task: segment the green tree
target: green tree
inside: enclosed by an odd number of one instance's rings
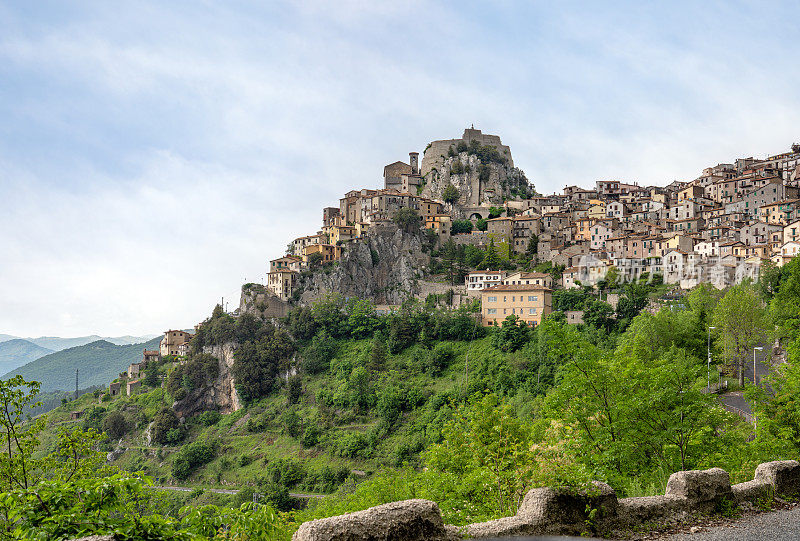
[[[458,201],[459,196],[459,192],[457,188],[450,183],[449,182],[442,193],[442,199],[445,203],[452,204]]]
[[[481,264],[481,268],[489,270],[498,269],[501,263],[500,257],[497,252],[493,239],[491,239],[489,245],[486,249],[483,260]]]
[[[103,421],[103,430],[111,439],[120,439],[129,431],[129,425],[123,414],[117,411],[108,414]]]
[[[418,213],[415,209],[407,207],[403,207],[396,212],[394,216],[394,221],[398,226],[399,228],[408,233],[417,233],[420,229],[420,217]]]
[[[475,229],[479,231],[487,231],[488,227],[488,220],[481,218],[480,218],[476,220],[475,225]]]
[[[744,386],[744,368],[749,359],[754,347],[764,339],[767,329],[767,321],[766,312],[763,302],[753,287],[747,284],[739,284],[730,288],[714,310],[713,319],[716,327],[717,339],[726,359],[737,368],[740,385]]]
[[[482,397],[476,396],[456,410],[452,419],[445,424],[442,430],[442,443],[432,444],[424,454],[425,463],[432,471],[451,475],[451,480],[459,484],[455,490],[482,495],[473,505],[491,507],[497,514],[506,515],[514,514],[533,480],[534,458],[530,427],[520,421],[511,407],[501,402],[497,396],[491,394]],[[494,514],[490,510],[485,514]]]
[[[463,234],[467,234],[471,232],[473,228],[472,222],[468,220],[455,220],[451,225],[451,234],[454,235]]]
[[[586,305],[583,317],[584,322],[598,329],[602,329],[607,332],[611,330],[614,323],[612,316],[614,311],[610,305],[601,301],[594,300],[588,302]]]

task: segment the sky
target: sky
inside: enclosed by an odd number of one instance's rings
[[[541,193],[610,179],[659,185],[696,178],[706,166],[786,151],[800,136],[800,76],[796,28],[800,7],[796,2],[585,2],[209,1],[4,1],[0,11],[0,333],[21,336],[154,334],[170,328],[189,328],[206,318],[222,296],[233,311],[243,282],[264,282],[269,260],[281,256],[290,240],[320,229],[323,206],[334,206],[349,189],[381,186],[383,166],[422,151],[430,140],[457,138],[470,123],[510,145],[514,160]]]

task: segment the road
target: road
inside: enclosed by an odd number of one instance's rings
[[[796,508],[753,515],[727,525],[711,527],[693,534],[677,534],[661,538],[673,541],[779,541],[800,539],[800,506]]]
[[[166,490],[188,492],[198,490],[198,488],[174,486],[152,486],[151,489],[162,490]],[[203,489],[199,489],[208,492],[220,494],[231,495],[237,494],[240,490],[232,489],[201,488]],[[289,495],[294,498],[303,499],[321,498],[325,497],[325,495],[297,493],[290,493]]]

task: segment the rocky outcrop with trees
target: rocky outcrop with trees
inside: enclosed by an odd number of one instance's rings
[[[331,292],[337,292],[344,296],[370,299],[376,304],[399,304],[408,298],[417,294],[419,289],[418,281],[423,277],[424,269],[429,263],[430,259],[428,247],[417,226],[416,231],[391,224],[375,226],[363,239],[347,244],[339,264],[303,277],[301,284],[302,292],[300,299],[303,304],[310,304]]]

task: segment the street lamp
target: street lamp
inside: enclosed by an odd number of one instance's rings
[[[710,346],[710,331],[717,328],[711,325],[708,329],[707,355],[707,386],[710,390],[710,363],[711,359]]]
[[[753,381],[754,385],[757,385],[756,376],[756,351],[759,350],[763,350],[763,347],[757,346],[755,348],[754,346],[753,361],[753,368],[754,372],[753,377]]]

